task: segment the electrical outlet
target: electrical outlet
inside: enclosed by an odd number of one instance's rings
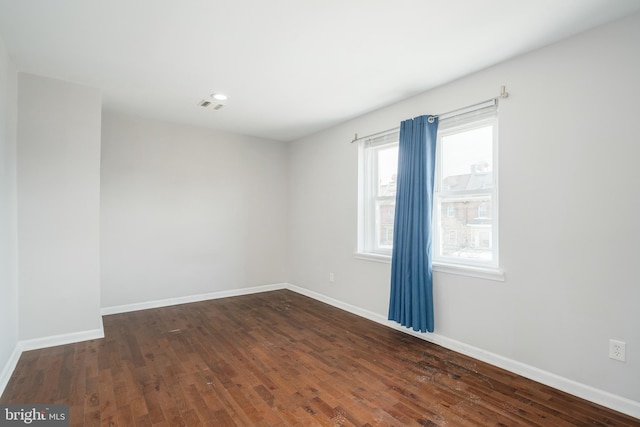
[[[609,342],[609,357],[614,360],[625,361],[626,357],[626,343],[621,341],[610,339]]]
[[[333,272],[330,272],[329,275],[329,282],[334,283],[335,281],[335,276]]]

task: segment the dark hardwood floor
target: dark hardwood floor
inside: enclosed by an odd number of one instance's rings
[[[442,426],[640,426],[640,421],[588,402],[289,291],[284,290],[107,316],[103,317],[106,338],[23,353],[0,403],[70,404],[71,426],[212,426],[411,425]]]

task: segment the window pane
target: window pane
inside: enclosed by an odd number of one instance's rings
[[[376,222],[376,247],[379,249],[384,249],[391,250],[393,243],[393,233],[395,209],[395,198],[377,201],[376,206],[377,215]]]
[[[372,253],[390,256],[393,243],[393,232],[395,208],[397,170],[398,156],[398,132],[391,132],[375,138],[364,140],[359,145],[359,172],[361,179],[359,183],[359,198],[358,251],[364,253]]]
[[[492,173],[493,167],[492,162],[493,154],[492,150],[493,140],[493,125],[464,131],[441,137],[442,161],[441,171],[442,180],[441,187],[443,191],[459,191],[483,189],[492,187]]]
[[[398,149],[398,144],[377,149],[376,158],[376,170],[377,176],[375,206],[376,213],[374,234],[376,251],[391,251],[393,243],[393,232],[395,209],[396,181],[397,175]]]
[[[442,199],[439,206],[441,222],[441,235],[446,237],[440,241],[440,254],[445,257],[486,262],[492,262],[492,240],[491,195],[480,197],[468,198]],[[454,211],[455,215],[451,216],[446,213]]]
[[[377,196],[395,196],[396,192],[397,164],[398,166],[398,146],[396,145],[377,150]]]

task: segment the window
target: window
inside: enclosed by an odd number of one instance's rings
[[[369,253],[383,255],[391,255],[393,240],[398,152],[398,131],[372,138],[361,143],[360,148],[360,223],[358,251],[364,253]]]
[[[483,108],[447,119],[441,119],[438,130],[435,185],[434,192],[434,244],[433,249],[434,263],[438,263],[485,267],[498,267],[497,234],[497,161],[497,117],[495,104],[492,102]],[[454,242],[450,237],[455,231],[457,238]],[[458,213],[454,216],[450,215],[452,208]]]
[[[488,215],[488,207],[487,203],[481,203],[478,207],[478,212],[477,214],[478,218],[486,218]]]
[[[447,214],[445,214],[449,217],[454,217],[456,214],[455,206],[451,205],[448,205],[447,208]]]
[[[449,118],[441,118],[438,130],[434,194],[433,237],[433,261],[435,265],[490,268],[496,270],[498,266],[497,166],[497,106],[495,101],[491,101]],[[398,139],[400,134],[396,131],[359,142],[359,206],[358,253],[389,256],[392,251],[398,152]]]
[[[456,245],[457,243],[457,231],[455,230],[450,230],[448,233],[448,244],[452,245]]]

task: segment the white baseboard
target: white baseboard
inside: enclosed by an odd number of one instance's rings
[[[21,352],[68,344],[91,340],[104,338],[104,330],[101,328],[97,329],[83,331],[34,339],[18,341],[18,347]]]
[[[202,301],[230,297],[251,294],[276,290],[285,289],[288,284],[283,283],[279,284],[275,284],[228,290],[202,294],[151,301],[147,302],[122,305],[102,308],[101,315],[108,315],[135,311],[169,306]]]
[[[3,369],[0,375],[0,395],[2,395],[16,367],[22,352],[19,348],[19,346],[17,343],[13,351]]]
[[[640,403],[557,375],[540,369],[481,349],[434,333],[424,334],[402,326],[396,322],[390,321],[384,316],[332,298],[319,293],[287,283],[287,289],[301,294],[373,321],[396,330],[412,335],[424,340],[498,367],[565,392],[589,401],[628,415],[640,419]]]

